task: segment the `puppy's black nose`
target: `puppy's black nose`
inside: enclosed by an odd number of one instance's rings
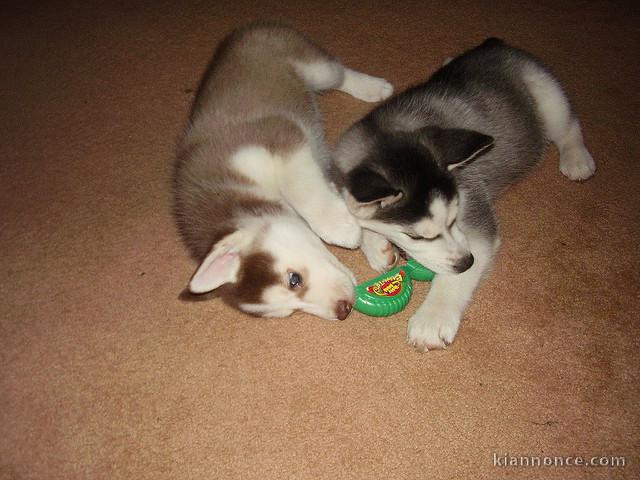
[[[352,309],[352,304],[347,301],[343,300],[341,300],[337,302],[336,309],[336,315],[339,320],[343,320],[347,318]]]
[[[474,262],[474,258],[472,254],[468,254],[468,255],[464,257],[454,266],[454,271],[455,269],[456,273],[461,273],[467,270],[472,266]]]

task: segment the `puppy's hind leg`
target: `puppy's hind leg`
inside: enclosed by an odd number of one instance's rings
[[[537,108],[543,122],[547,138],[556,145],[560,157],[559,168],[564,175],[574,181],[586,180],[593,175],[596,169],[596,165],[594,160],[584,144],[579,120],[572,111],[568,100],[558,81],[546,71],[536,65],[529,65],[525,70],[523,78],[536,102]]]
[[[594,160],[584,144],[581,129],[579,122],[576,118],[572,118],[568,127],[559,138],[553,140],[558,149],[560,157],[560,162],[559,166],[562,173],[570,179],[575,181],[586,180],[594,174],[596,169],[596,165]]]
[[[349,94],[354,97],[367,102],[377,102],[385,99],[392,95],[393,91],[393,87],[389,82],[384,79],[353,70],[344,67],[344,79],[338,90]]]
[[[308,87],[315,91],[320,91],[336,89],[349,94],[356,98],[368,102],[376,102],[388,98],[393,92],[393,86],[386,80],[347,68],[337,61],[326,59],[328,60],[300,61],[295,63],[296,71],[303,79]]]

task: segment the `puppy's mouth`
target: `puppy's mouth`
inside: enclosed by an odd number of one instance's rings
[[[451,274],[457,274],[461,272],[456,271],[454,267],[450,265],[428,262],[421,261],[417,258],[413,257],[403,249],[396,245],[397,250],[400,257],[405,261],[407,261],[411,258],[413,258],[420,263],[434,272],[434,273],[450,275]]]

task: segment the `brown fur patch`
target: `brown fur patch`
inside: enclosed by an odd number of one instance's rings
[[[245,303],[263,303],[262,294],[267,287],[280,284],[281,280],[274,268],[274,263],[275,259],[270,254],[263,252],[255,252],[244,257],[238,275],[238,282],[227,286],[221,290],[221,294],[225,301],[234,306]]]
[[[192,111],[192,118],[202,111],[234,112],[235,118],[256,118],[256,112],[264,112],[266,108],[277,107],[276,111],[286,110],[310,119],[317,117],[302,79],[293,73],[291,66],[292,61],[314,62],[319,61],[335,62],[333,56],[306,36],[289,28],[271,23],[256,23],[234,31],[220,44],[202,80]]]
[[[243,125],[246,130],[247,139],[247,143],[258,143],[263,145],[272,153],[286,154],[298,148],[305,143],[305,138],[304,134],[296,124],[285,118],[280,116],[270,116],[258,120],[254,122]]]

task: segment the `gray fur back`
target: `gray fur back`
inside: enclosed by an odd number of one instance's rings
[[[384,130],[403,130],[412,131],[430,124],[446,128],[461,128],[474,130],[495,138],[494,147],[477,161],[455,173],[459,184],[483,184],[491,200],[503,190],[526,174],[541,158],[546,145],[543,125],[536,108],[536,104],[522,77],[524,68],[537,68],[549,73],[547,68],[539,61],[525,52],[508,46],[498,40],[489,40],[478,47],[456,58],[436,72],[427,82],[412,88],[388,101],[372,112],[364,121]]]

